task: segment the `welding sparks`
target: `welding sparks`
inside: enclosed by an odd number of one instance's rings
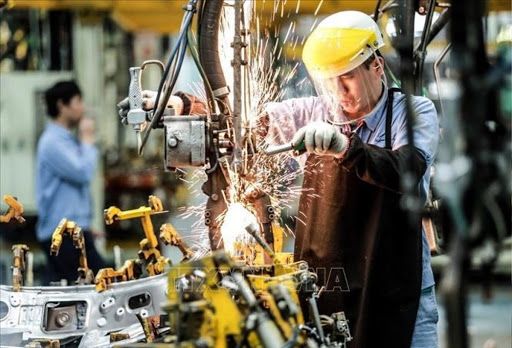
[[[242,151],[243,169],[240,173],[227,168],[227,179],[229,188],[222,194],[228,208],[216,221],[220,226],[224,247],[232,256],[241,243],[254,244],[254,239],[244,230],[247,223],[258,219],[254,202],[248,199],[248,192],[255,189],[268,197],[277,217],[273,221],[278,222],[282,210],[291,208],[297,201],[303,189],[295,183],[302,172],[297,165],[292,164],[291,155],[286,153],[273,156],[264,156],[263,151],[269,142],[283,143],[288,134],[295,134],[295,122],[288,120],[274,123],[272,132],[264,140],[260,135],[253,137],[255,127],[261,122],[260,118],[265,112],[265,105],[271,102],[283,100],[286,92],[285,85],[292,85],[296,89],[312,90],[305,77],[296,79],[301,62],[293,62],[295,49],[303,45],[305,38],[304,33],[299,35],[295,33],[298,23],[292,21],[287,25],[277,26],[273,24],[275,17],[290,18],[290,12],[285,12],[285,1],[273,0],[273,12],[270,17],[261,18],[262,11],[257,10],[257,2],[244,1],[244,14],[242,28],[251,28],[251,34],[246,38],[248,46],[243,57],[250,63],[242,68],[242,123],[249,146]],[[219,37],[220,45],[221,61],[226,81],[233,91],[233,72],[231,64],[233,53],[231,46],[234,30],[234,7],[224,6]],[[205,204],[198,206],[190,206],[182,213],[181,217],[194,217],[198,219],[194,225],[195,232],[189,237],[198,240],[189,244],[204,247],[204,240],[208,240],[208,230],[204,226],[204,218]],[[204,172],[198,170],[190,181],[195,186],[206,179]],[[286,59],[292,59],[292,64],[284,65],[279,61],[282,53]],[[299,0],[291,12],[299,13],[300,1]],[[315,11],[315,17],[324,1],[320,0]],[[293,235],[291,228],[285,225],[285,230]],[[290,46],[289,50],[281,49],[284,44]],[[311,29],[317,25],[316,18]],[[294,217],[299,223],[302,218]],[[204,96],[204,88],[200,94]]]
[[[254,238],[247,233],[245,229],[249,224],[258,223],[255,215],[248,211],[244,205],[240,203],[233,203],[228,206],[227,212],[224,217],[221,232],[224,243],[225,250],[231,255],[235,255],[238,251],[236,246],[241,244],[246,245],[255,244]]]

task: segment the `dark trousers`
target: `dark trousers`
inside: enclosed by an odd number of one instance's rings
[[[64,278],[68,281],[68,285],[74,285],[78,277],[77,270],[79,266],[79,253],[73,244],[72,237],[64,236],[59,252],[57,256],[50,255],[51,245],[51,240],[39,242],[43,251],[46,255],[48,262],[48,266],[45,277],[45,284],[47,285],[51,282],[57,282]],[[94,245],[94,241],[91,232],[83,229],[88,267],[94,271],[95,276],[99,269],[108,267],[99,254]]]

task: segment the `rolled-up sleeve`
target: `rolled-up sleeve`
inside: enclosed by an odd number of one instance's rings
[[[269,117],[269,131],[266,139],[270,143],[281,144],[289,142],[293,139],[294,134],[301,128],[310,122],[321,120],[325,117],[325,105],[319,101],[318,97],[308,97],[304,98],[297,98],[291,99],[281,102],[274,102],[265,104],[265,111]]]

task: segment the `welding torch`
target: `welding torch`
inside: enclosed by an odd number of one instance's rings
[[[293,151],[293,155],[296,156],[302,155],[306,150],[304,141],[302,141],[294,147],[292,143],[291,142],[286,144],[270,147],[265,150],[264,151],[266,155],[270,156],[289,151]]]

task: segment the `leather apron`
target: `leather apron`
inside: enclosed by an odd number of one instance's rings
[[[340,311],[345,311],[353,339],[347,347],[410,347],[418,307],[421,288],[422,260],[421,221],[411,224],[405,211],[400,208],[401,193],[371,183],[371,170],[362,173],[358,169],[358,161],[372,159],[375,163],[367,164],[382,168],[378,162],[388,157],[380,155],[379,151],[392,151],[363,143],[356,134],[352,132],[350,147],[343,161],[339,162],[330,156],[321,156],[310,154],[307,161],[296,229],[295,260],[304,260],[319,277],[318,284],[325,287],[318,301],[319,313],[328,315]],[[307,304],[303,302],[302,306],[308,316]],[[389,148],[391,136],[386,136],[386,141]],[[387,134],[392,123],[387,120]],[[388,118],[392,117],[389,110]]]

